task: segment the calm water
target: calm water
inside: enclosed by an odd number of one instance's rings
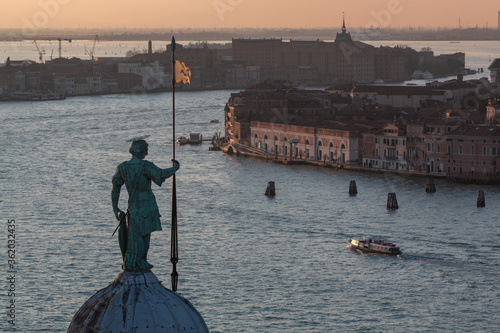
[[[373,332],[500,331],[500,258],[499,187],[449,184],[443,181],[436,181],[437,193],[425,194],[425,179],[375,175],[304,166],[285,166],[252,158],[236,157],[209,151],[205,145],[176,147],[176,154],[182,165],[177,177],[180,237],[179,291],[194,304],[203,316],[212,332]],[[0,157],[0,206],[3,233],[2,276],[7,277],[7,219],[16,219],[16,329],[20,332],[64,332],[78,308],[99,289],[106,287],[120,271],[121,258],[116,238],[110,237],[116,225],[110,204],[111,178],[117,164],[129,158],[127,138],[149,134],[150,160],[163,167],[169,166],[172,153],[171,94],[117,95],[97,97],[77,97],[55,102],[0,103],[0,127],[3,139]],[[199,131],[207,138],[223,127],[223,106],[231,91],[177,93],[177,136]],[[169,240],[171,180],[154,190],[163,216],[164,231],[153,233],[150,260],[158,277],[170,287]],[[349,238],[363,236],[383,237],[400,245],[404,254],[399,257],[362,254],[347,248]],[[386,211],[387,192],[396,192],[400,207],[398,211]],[[276,181],[277,195],[274,199],[263,196],[268,181]],[[485,189],[486,208],[476,208],[476,198],[479,189]],[[6,279],[2,278],[1,307],[8,306]],[[359,194],[353,198],[348,195],[349,180],[356,180]],[[0,331],[9,330],[6,314],[0,317]],[[220,124],[209,124],[210,119],[220,119]],[[120,208],[127,208],[124,198]]]

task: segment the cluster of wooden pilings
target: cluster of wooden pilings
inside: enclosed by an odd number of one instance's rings
[[[394,210],[399,208],[399,207],[395,191],[388,193],[387,205],[387,209]],[[275,181],[269,181],[265,193],[266,196],[273,197],[276,195],[275,186]],[[425,191],[428,193],[432,193],[436,192],[436,188],[433,179],[429,177],[427,181]],[[485,196],[483,190],[479,190],[477,198],[477,207],[485,207]],[[352,196],[358,194],[357,186],[355,180],[351,180],[349,184],[349,195]]]

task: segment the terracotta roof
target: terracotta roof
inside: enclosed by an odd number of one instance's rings
[[[496,58],[488,68],[489,70],[496,69],[500,69],[500,58]]]
[[[297,126],[309,127],[313,127],[325,129],[341,130],[343,131],[358,132],[362,133],[371,131],[376,129],[372,123],[347,123],[335,121],[320,121],[316,122],[303,122],[295,124]]]
[[[425,125],[432,125],[436,126],[445,125],[452,125],[450,126],[457,125],[458,125],[463,122],[456,119],[448,118],[441,118],[439,119],[435,119],[425,123],[427,124]]]
[[[464,125],[449,134],[450,135],[456,136],[479,137],[498,137],[500,140],[500,126],[496,125],[478,125],[472,124],[470,125]]]
[[[354,94],[359,93],[367,93],[371,92],[376,93],[379,95],[444,95],[445,91],[432,88],[424,86],[383,86],[357,85],[354,90]]]

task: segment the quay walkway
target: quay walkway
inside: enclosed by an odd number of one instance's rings
[[[319,161],[301,158],[295,158],[285,157],[281,155],[277,156],[268,152],[263,149],[239,144],[231,144],[229,145],[219,146],[217,150],[221,150],[228,154],[234,154],[238,156],[261,158],[276,163],[291,165],[311,165],[336,169],[341,169],[364,172],[368,172],[382,174],[392,174],[404,176],[427,177],[445,179],[449,182],[485,184],[500,184],[500,175],[476,174],[455,173],[451,174],[443,173],[434,173],[418,171],[404,170],[382,169],[370,167],[366,167],[359,165],[352,165],[327,161]]]

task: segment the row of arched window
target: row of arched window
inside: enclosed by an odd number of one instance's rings
[[[259,139],[257,132],[254,135],[254,144],[257,144]],[[305,145],[310,145],[311,143],[309,139],[307,137],[305,140]],[[266,139],[267,140],[269,140],[269,138],[267,134],[264,134],[263,139],[265,144]],[[344,143],[341,143],[340,148],[341,149],[343,150],[347,148],[346,147]],[[319,140],[317,145],[318,147],[322,147],[323,145],[321,140]],[[334,144],[330,140],[329,147],[330,148],[335,148]],[[280,141],[278,135],[275,135],[274,137],[274,141]],[[283,141],[283,142],[288,140],[287,136],[284,136]]]

